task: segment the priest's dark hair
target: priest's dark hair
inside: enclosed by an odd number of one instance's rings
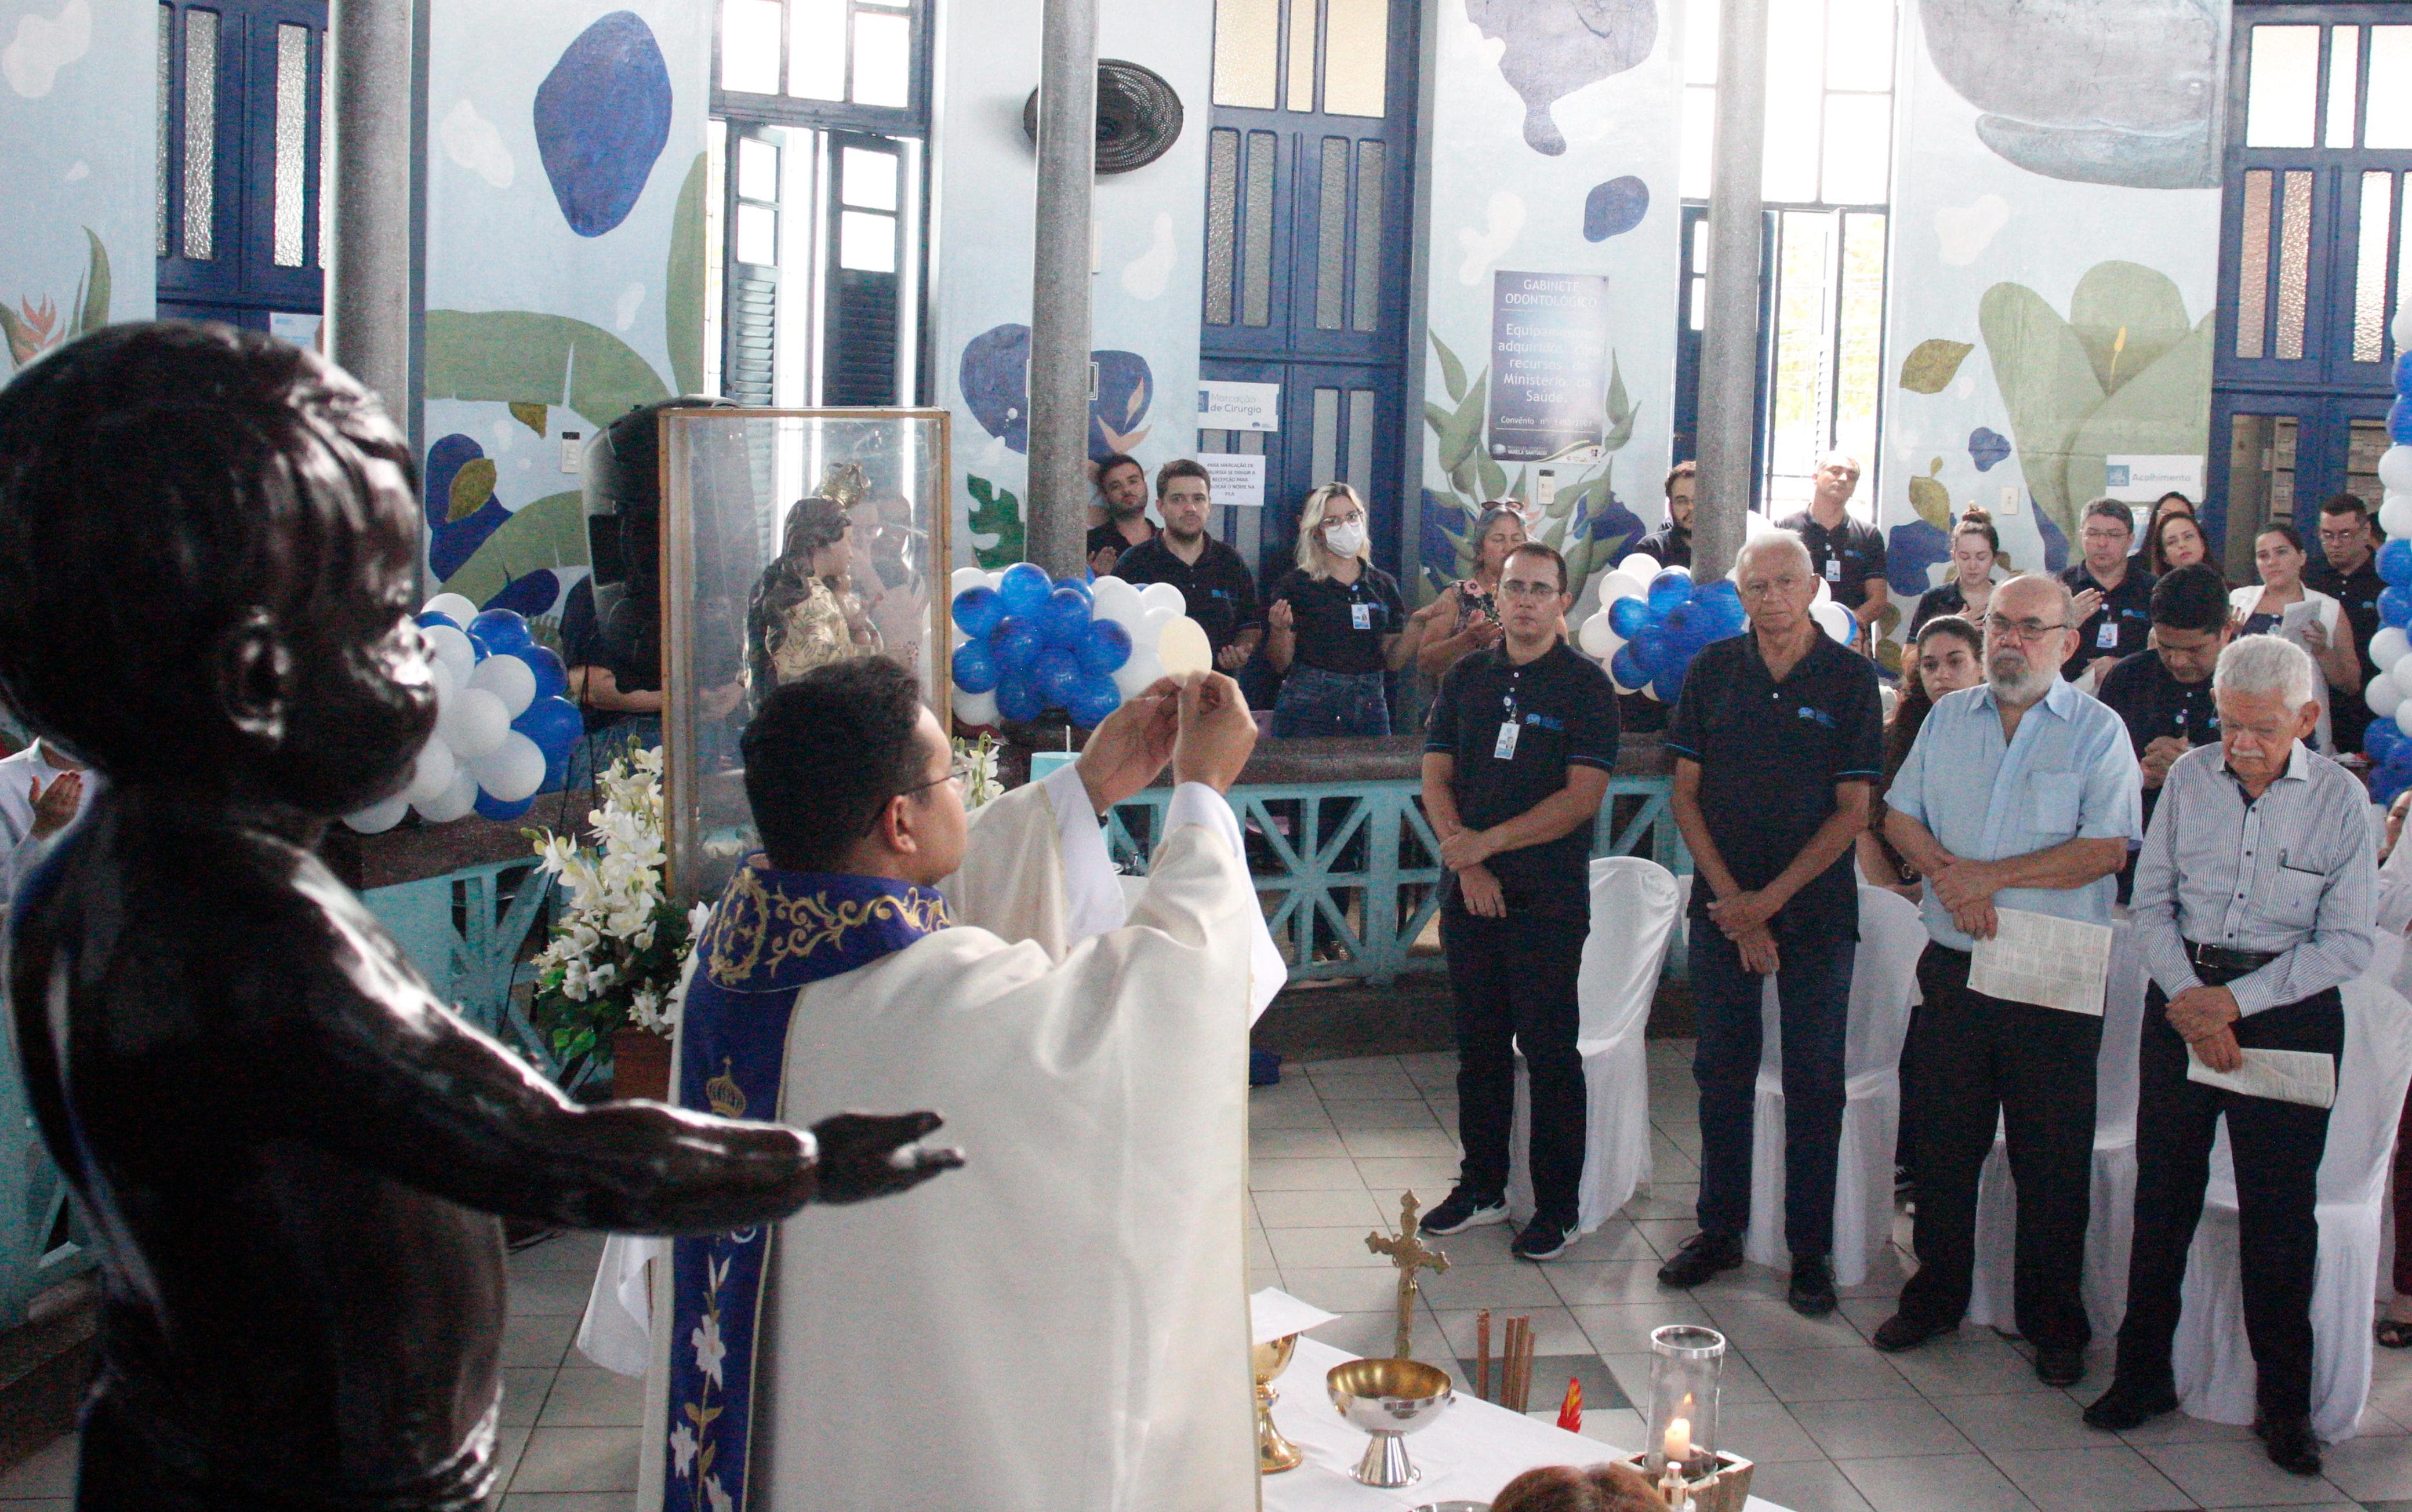
[[[772,865],[786,871],[837,872],[846,852],[866,834],[888,801],[922,783],[926,757],[917,738],[921,701],[919,681],[903,664],[885,656],[867,656],[826,664],[774,690],[742,739],[745,789],[757,827]]]
[[[2169,570],[2156,580],[2150,596],[2149,610],[2152,624],[2184,631],[2216,632],[2229,622],[2229,601],[2225,580],[2208,563],[2198,563]]]

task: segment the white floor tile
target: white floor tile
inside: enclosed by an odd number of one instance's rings
[[[1529,1264],[1484,1265],[1453,1265],[1445,1272],[1422,1274],[1419,1281],[1423,1297],[1437,1312],[1457,1309],[1556,1307],[1562,1299],[1539,1267]]]
[[[598,1232],[566,1231],[510,1254],[508,1263],[514,1281],[524,1273],[547,1270],[581,1271],[591,1275],[598,1264],[606,1237]]]
[[[502,1401],[498,1427],[531,1427],[535,1425],[557,1372],[552,1368],[507,1368],[502,1371],[503,1382]]]
[[[1372,1358],[1391,1358],[1396,1343],[1396,1314],[1394,1308],[1375,1312],[1346,1313],[1308,1331],[1313,1338],[1346,1353]],[[1457,1373],[1456,1356],[1443,1329],[1428,1309],[1419,1308],[1411,1335],[1411,1357]],[[1320,1398],[1322,1384],[1286,1377],[1291,1389],[1302,1389]]]
[[[1838,1467],[1822,1460],[1758,1464],[1755,1469],[1751,1490],[1753,1496],[1793,1512],[1873,1512],[1868,1503]]]
[[[2412,1500],[2412,1439],[2400,1435],[2362,1436],[2329,1446],[2323,1451],[2327,1479],[2352,1498],[2363,1502]]]
[[[511,1316],[579,1316],[583,1314],[595,1278],[595,1270],[592,1266],[584,1270],[555,1270],[533,1272],[512,1278],[507,1288],[507,1312]]]
[[[2311,1505],[2340,1499],[2340,1489],[2325,1479],[2296,1476],[2272,1464],[2258,1441],[2161,1446],[2139,1451],[2185,1493],[2206,1508]]]
[[[0,1500],[22,1500],[70,1497],[74,1494],[78,1460],[78,1441],[73,1433],[64,1435],[6,1471],[0,1473]]]
[[[1438,1204],[1454,1187],[1460,1167],[1458,1158],[1453,1157],[1367,1158],[1355,1162],[1362,1184],[1368,1187],[1403,1187],[1414,1190],[1426,1209]]]
[[[2127,1446],[2096,1446],[2081,1448],[2032,1449],[1991,1454],[1993,1463],[2038,1506],[2056,1512],[2183,1512],[2195,1503],[2137,1452]]]
[[[1973,1446],[1934,1406],[1921,1400],[1901,1401],[1801,1402],[1789,1404],[1792,1414],[1830,1458],[1841,1461],[1968,1453]]]
[[[1366,1230],[1328,1226],[1291,1228],[1272,1227],[1265,1230],[1276,1262],[1286,1272],[1295,1269],[1371,1268],[1390,1270],[1390,1258],[1368,1250]]]
[[[633,1512],[633,1491],[610,1491],[607,1492],[522,1492],[507,1495],[501,1504],[501,1512]]]
[[[1862,1347],[1804,1350],[1745,1350],[1746,1358],[1779,1401],[1787,1403],[1829,1402],[1916,1400],[1917,1390],[1880,1355]]]
[[[1572,1314],[1590,1339],[1595,1350],[1602,1355],[1647,1352],[1651,1347],[1651,1335],[1655,1329],[1672,1324],[1709,1324],[1708,1314],[1695,1303],[1678,1300],[1661,1303],[1586,1306],[1572,1307]]]
[[[1387,1270],[1357,1268],[1329,1269],[1283,1270],[1279,1285],[1285,1290],[1316,1307],[1335,1313],[1370,1312],[1395,1306],[1396,1287],[1392,1274]]]
[[[1572,1306],[1646,1305],[1684,1301],[1687,1294],[1661,1286],[1655,1278],[1660,1262],[1654,1260],[1593,1260],[1577,1250],[1578,1257],[1552,1262],[1545,1268],[1558,1298]]]
[[[500,1362],[504,1367],[552,1368],[559,1366],[573,1341],[580,1319],[576,1314],[552,1314],[507,1317],[503,1329]]]
[[[1313,1088],[1328,1106],[1343,1102],[1421,1097],[1420,1089],[1404,1073],[1393,1070],[1343,1075],[1309,1074]]]
[[[1454,1137],[1434,1125],[1430,1127],[1344,1129],[1341,1136],[1348,1154],[1359,1159],[1376,1158],[1438,1159],[1448,1161],[1453,1178],[1461,1153]]]
[[[1344,1133],[1382,1129],[1428,1129],[1439,1132],[1443,1127],[1429,1103],[1419,1097],[1411,1099],[1388,1099],[1333,1102],[1325,1108],[1331,1124]]]
[[[1787,1407],[1772,1402],[1735,1402],[1729,1397],[1721,1402],[1718,1445],[1725,1451],[1743,1456],[1761,1465],[1784,1462],[1826,1462],[1824,1454]]]
[[[1257,1191],[1254,1203],[1260,1222],[1266,1228],[1329,1227],[1372,1228],[1383,1225],[1386,1216],[1380,1205],[1366,1191],[1345,1190]]]
[[[1840,1314],[1813,1319],[1802,1316],[1777,1297],[1737,1294],[1713,1283],[1692,1293],[1694,1300],[1708,1310],[1715,1327],[1727,1336],[1729,1343],[1746,1352],[1756,1349],[1835,1348],[1863,1346],[1862,1336]]]
[[[1997,1395],[2036,1390],[2039,1385],[2030,1360],[2014,1347],[1983,1330],[1966,1329],[1889,1358],[1897,1370],[1926,1396],[1937,1399],[1964,1395]]]
[[[2066,1393],[2044,1387],[2012,1394],[1943,1397],[1934,1405],[1979,1449],[1997,1458],[2003,1453],[2103,1447],[2117,1444],[2113,1437],[2084,1426],[2081,1411]]]
[[[1530,1318],[1537,1356],[1593,1356],[1587,1335],[1576,1324],[1567,1309],[1559,1306],[1492,1308],[1491,1345],[1494,1361],[1504,1356],[1506,1320],[1511,1315]],[[1434,1308],[1434,1314],[1451,1348],[1459,1358],[1474,1359],[1478,1345],[1478,1311],[1470,1309]],[[1536,1385],[1536,1406],[1543,1387]]]
[[[1327,1158],[1257,1158],[1250,1161],[1249,1186],[1256,1191],[1361,1190],[1366,1186],[1354,1163],[1345,1157]]]
[[[513,1491],[633,1491],[637,1483],[638,1434],[625,1428],[540,1427],[531,1432],[509,1488]]]
[[[1962,1454],[1859,1460],[1840,1462],[1838,1466],[1876,1512],[2034,1512],[2035,1505],[1984,1457]]]
[[[579,1427],[637,1429],[642,1422],[643,1381],[591,1367],[566,1367],[559,1373],[537,1423],[538,1428]]]
[[[1310,1095],[1306,1100],[1287,1102],[1276,1105],[1252,1105],[1249,1119],[1252,1135],[1277,1128],[1299,1128],[1331,1130],[1333,1123],[1319,1101]]]
[[[1270,1158],[1344,1158],[1350,1152],[1336,1130],[1326,1127],[1252,1127],[1249,1139],[1249,1153],[1252,1159]]]

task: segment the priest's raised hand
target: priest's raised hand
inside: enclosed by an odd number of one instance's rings
[[[399,788],[435,717],[413,602],[418,506],[407,444],[364,389],[307,350],[223,325],[114,325],[58,350],[0,390],[0,694],[51,745],[96,767],[109,783],[18,891],[6,969],[15,1043],[34,1113],[96,1250],[102,1299],[99,1377],[85,1405],[78,1504],[85,1509],[468,1509],[483,1505],[492,1481],[506,1284],[499,1213],[583,1226],[665,1233],[758,1226],[812,1199],[846,1200],[916,1183],[933,1169],[863,1169],[935,1124],[928,1115],[834,1127],[820,1168],[809,1135],[776,1123],[735,1123],[647,1104],[575,1105],[437,996],[370,911],[313,854],[326,823]]]

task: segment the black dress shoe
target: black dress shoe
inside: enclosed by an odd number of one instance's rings
[[[1788,1303],[1798,1314],[1812,1318],[1827,1316],[1836,1311],[1837,1299],[1830,1257],[1820,1255],[1798,1259],[1792,1270],[1787,1297]]]
[[[1684,1289],[1700,1285],[1719,1273],[1738,1268],[1743,1261],[1740,1240],[1732,1236],[1704,1231],[1684,1241],[1677,1255],[1661,1267],[1656,1277],[1662,1285]]]
[[[1905,1314],[1897,1314],[1878,1328],[1871,1341],[1875,1348],[1884,1353],[1899,1353],[1914,1348],[1934,1338],[1956,1331],[1959,1322],[1940,1323],[1916,1319]]]
[[[2269,1460],[2282,1469],[2305,1477],[2320,1475],[2323,1469],[2318,1442],[2307,1417],[2290,1417],[2280,1419],[2257,1418],[2253,1431],[2264,1441]]]
[[[2104,1431],[2125,1431],[2139,1427],[2153,1418],[2175,1410],[2180,1404],[2172,1389],[2165,1384],[2150,1387],[2135,1387],[2116,1378],[2109,1390],[2082,1413],[2086,1425]]]
[[[2087,1370],[2084,1353],[2081,1348],[2038,1348],[2035,1359],[2035,1368],[2037,1378],[2047,1386],[2063,1388],[2074,1386],[2083,1379]]]

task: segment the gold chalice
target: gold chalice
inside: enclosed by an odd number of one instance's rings
[[[1298,1337],[1295,1333],[1252,1345],[1252,1362],[1256,1387],[1257,1455],[1260,1475],[1272,1475],[1291,1469],[1302,1462],[1303,1453],[1281,1434],[1274,1425],[1271,1414],[1278,1396],[1271,1385],[1290,1364]]]

